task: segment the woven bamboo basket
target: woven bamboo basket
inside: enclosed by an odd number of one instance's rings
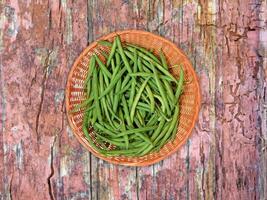
[[[162,160],[178,150],[179,147],[187,140],[191,133],[198,116],[199,108],[200,110],[200,91],[197,77],[191,63],[184,53],[171,42],[157,35],[148,32],[136,30],[126,30],[124,31],[114,32],[102,37],[88,46],[80,55],[76,60],[72,67],[68,77],[66,89],[66,108],[68,120],[73,132],[81,144],[94,155],[102,159],[111,163],[132,166],[145,166],[153,164]],[[97,44],[98,40],[105,40],[112,41],[116,35],[120,35],[121,41],[139,45],[148,49],[153,49],[155,54],[159,54],[160,49],[162,49],[167,59],[169,66],[172,66],[178,64],[182,64],[185,74],[185,84],[183,93],[180,99],[180,109],[179,124],[177,129],[176,138],[163,146],[158,152],[154,152],[141,157],[129,157],[121,156],[107,157],[94,150],[90,145],[85,136],[82,130],[82,123],[84,114],[82,110],[74,114],[69,114],[69,111],[78,104],[85,100],[85,92],[83,86],[84,81],[88,72],[88,63],[90,58],[93,53],[100,54],[99,51],[107,51],[108,49]],[[176,77],[179,77],[179,68],[169,68],[170,72]],[[90,130],[90,134],[92,138],[94,137],[93,130]]]

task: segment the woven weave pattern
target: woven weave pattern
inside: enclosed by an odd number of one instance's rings
[[[180,68],[174,67],[170,67],[178,64],[182,64],[185,74],[185,81],[183,93],[180,99],[180,110],[179,123],[175,140],[164,145],[160,150],[141,157],[126,157],[122,156],[112,157],[106,157],[95,151],[89,144],[82,131],[83,112],[81,111],[74,114],[68,114],[68,119],[71,127],[78,140],[90,151],[96,156],[109,162],[119,164],[133,166],[144,166],[152,164],[165,158],[176,151],[186,140],[189,136],[193,128],[198,115],[200,104],[200,92],[197,77],[189,60],[174,44],[161,37],[148,32],[133,30],[129,30],[127,31],[115,32],[101,38],[98,40],[107,40],[112,41],[116,35],[120,35],[122,42],[132,43],[149,49],[153,49],[155,54],[159,54],[161,48],[166,56],[170,71],[175,77],[179,78],[179,74]],[[82,53],[77,59],[72,67],[67,81],[66,96],[66,107],[67,113],[78,104],[79,104],[85,100],[84,81],[88,72],[88,65],[90,58],[93,53],[100,54],[100,50],[104,52],[108,50],[94,42],[83,51]],[[94,139],[93,131],[91,128],[90,133],[91,137]]]

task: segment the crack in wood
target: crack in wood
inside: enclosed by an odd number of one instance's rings
[[[54,159],[54,147],[56,140],[57,136],[54,136],[54,140],[51,147],[50,154],[50,169],[51,171],[47,179],[48,189],[49,195],[51,200],[55,200],[55,199],[53,192],[52,185],[51,181],[52,183],[51,179],[54,175],[54,169],[53,165]]]
[[[205,156],[203,144],[201,141],[200,148],[200,161],[202,165],[201,181],[201,187],[203,195],[203,199],[206,199],[205,184],[204,182],[205,178]]]
[[[187,155],[186,156],[186,161],[185,159],[186,163],[186,172],[189,176],[190,170],[190,153],[189,155],[190,151],[190,141],[187,141],[186,146]],[[186,192],[187,200],[191,199],[190,198],[190,189],[189,178],[187,178],[186,183]]]
[[[139,200],[139,186],[138,173],[138,167],[135,167],[135,174],[136,188],[136,194],[137,200]]]
[[[90,172],[90,199],[93,199],[93,195],[92,194],[93,190],[93,186],[92,183],[93,185],[92,176],[92,155],[90,151],[89,156],[90,164],[89,162],[90,168],[89,166]]]
[[[10,180],[9,190],[9,194],[10,200],[14,199],[13,198],[12,189],[13,177],[13,173]]]
[[[48,51],[48,53],[45,59],[44,68],[44,72],[45,70],[42,82],[41,93],[41,99],[38,109],[36,120],[36,128],[37,142],[38,152],[39,150],[39,142],[40,138],[39,129],[39,124],[40,116],[42,109],[44,99],[44,95],[46,86],[46,82],[48,75],[49,68],[50,56],[53,51]]]

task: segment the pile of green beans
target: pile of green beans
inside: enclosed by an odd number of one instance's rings
[[[164,54],[161,50],[159,57],[142,47],[127,43],[122,44],[119,36],[116,36],[113,42],[103,41],[99,41],[98,44],[110,48],[109,54],[103,52],[100,56],[93,54],[90,59],[88,67],[88,73],[84,85],[87,97],[83,102],[72,109],[72,114],[83,109],[84,115],[82,129],[91,146],[98,152],[107,156],[142,156],[152,152],[157,151],[170,140],[175,138],[178,124],[179,106],[179,99],[183,89],[184,79],[184,72],[181,66],[178,80],[168,70],[168,65]],[[89,134],[89,127],[94,129],[93,138]]]

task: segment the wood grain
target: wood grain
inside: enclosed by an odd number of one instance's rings
[[[0,199],[130,199],[263,199],[267,199],[267,103],[266,91],[267,65],[267,34],[266,30],[267,4],[266,0],[163,0],[120,0],[40,1],[1,0],[0,5]],[[64,104],[64,91],[68,73],[75,59],[88,44],[105,33],[128,28],[146,30],[162,35],[181,47],[191,60],[198,75],[202,94],[202,106],[198,121],[191,138],[178,152],[167,159],[153,166],[138,168],[111,165],[93,156],[82,147],[73,135],[67,123]]]

